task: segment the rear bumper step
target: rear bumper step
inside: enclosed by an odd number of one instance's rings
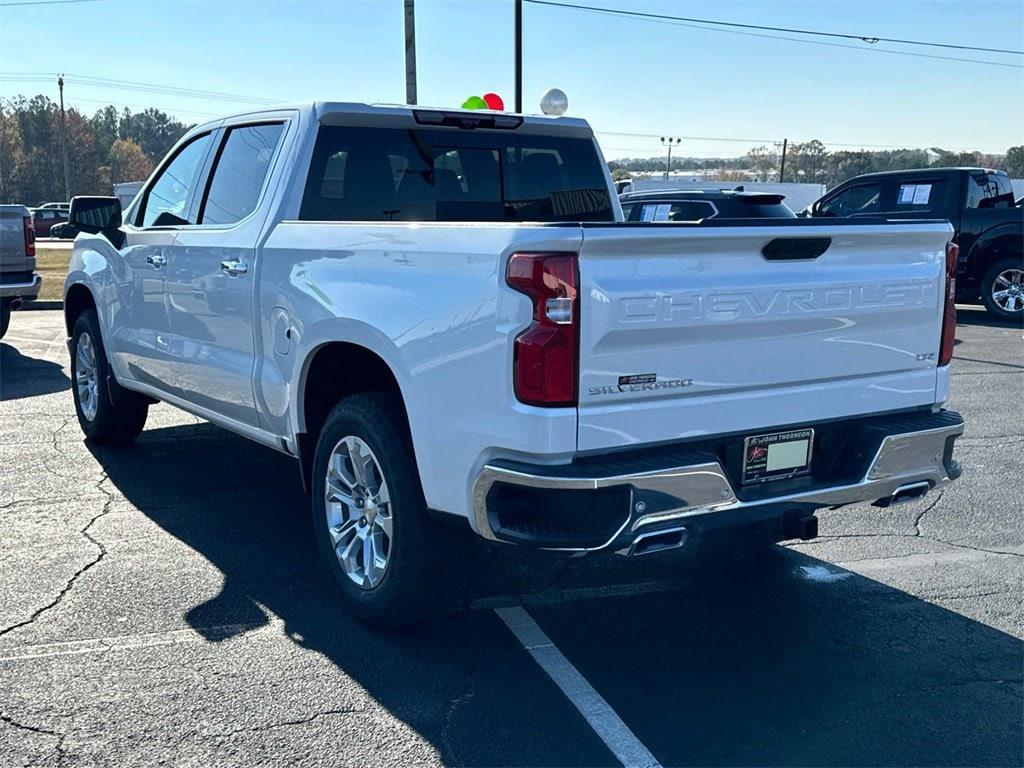
[[[556,467],[496,461],[485,466],[474,484],[474,513],[477,530],[486,538],[543,549],[582,552],[610,549],[628,555],[679,547],[698,530],[780,517],[806,519],[817,509],[866,502],[884,506],[913,500],[956,479],[961,472],[952,455],[954,440],[963,433],[963,419],[952,411],[866,418],[850,425],[829,468],[809,477],[744,488],[727,468],[730,446],[743,437],[725,438],[709,446],[707,440],[694,450],[679,446],[616,455],[610,459],[584,460]]]

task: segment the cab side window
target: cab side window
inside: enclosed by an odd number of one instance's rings
[[[846,189],[822,204],[817,215],[828,217],[841,217],[876,213],[880,210],[882,187],[880,183],[860,185]]]
[[[199,216],[199,223],[225,225],[239,222],[255,211],[284,127],[284,123],[275,123],[234,127],[229,130],[214,164],[211,177]]]
[[[193,139],[179,150],[170,163],[165,166],[146,193],[142,201],[136,220],[136,224],[143,227],[184,225],[197,223],[188,219],[188,206],[190,195],[207,153],[211,139],[211,134],[207,133]]]
[[[894,204],[888,209],[894,212],[921,211],[930,211],[938,213],[943,213],[954,207],[949,204],[949,190],[951,186],[948,179],[944,178],[924,179],[917,177],[910,177],[897,180]]]

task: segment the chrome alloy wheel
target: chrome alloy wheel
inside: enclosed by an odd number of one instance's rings
[[[76,350],[75,383],[78,395],[80,409],[85,419],[91,422],[96,418],[98,407],[98,380],[96,354],[95,346],[88,332],[84,332],[79,335]]]
[[[1003,310],[1009,312],[1016,312],[1024,309],[1024,269],[1016,268],[1008,268],[997,275],[992,286],[992,299]]]
[[[328,529],[336,556],[343,570],[354,583],[364,589],[372,589],[380,583],[388,567],[393,529],[392,509],[387,484],[378,460],[366,442],[356,436],[346,436],[335,445],[330,455],[325,484],[325,505]]]

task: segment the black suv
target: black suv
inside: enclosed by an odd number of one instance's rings
[[[733,190],[661,190],[624,193],[619,197],[626,221],[654,221],[691,222],[714,218],[795,218],[796,214],[783,202],[784,196],[780,194],[745,191],[740,187]]]
[[[922,218],[946,218],[955,229],[954,240],[960,247],[956,284],[958,302],[973,302],[980,299],[990,314],[1001,319],[1019,321],[1024,315],[1024,209],[1016,205],[1010,179],[1005,172],[979,168],[932,168],[868,174],[849,179],[810,206],[810,215],[816,217],[880,216],[891,219]]]

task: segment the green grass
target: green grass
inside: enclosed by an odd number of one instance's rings
[[[71,249],[54,249],[37,246],[36,257],[37,269],[43,280],[38,300],[43,301],[61,301],[64,283],[67,273],[69,261],[72,254]]]

